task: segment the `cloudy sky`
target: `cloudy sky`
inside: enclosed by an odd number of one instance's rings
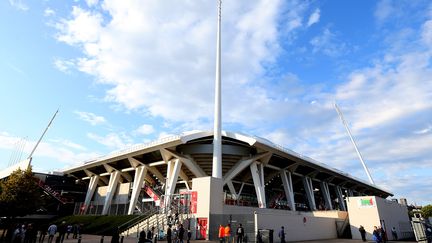
[[[348,1],[260,0],[254,1],[224,0],[222,30],[223,129],[262,137],[367,181],[366,175],[333,105],[335,100],[343,112],[376,183],[394,193],[396,198],[406,197],[410,203],[423,204],[432,203],[432,47],[432,4],[428,1]],[[212,130],[214,76],[215,72],[216,1],[186,1],[144,0],[118,1],[114,0],[50,1],[9,0],[0,2],[0,168],[28,155],[56,109],[60,108],[60,112],[34,155],[34,169],[38,171],[60,170],[128,146],[191,130]]]

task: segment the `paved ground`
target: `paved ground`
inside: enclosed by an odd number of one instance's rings
[[[342,239],[334,239],[332,240],[307,241],[297,242],[298,243],[364,243],[360,240]],[[82,238],[81,243],[100,243],[101,241],[101,236],[89,235],[83,235]],[[124,243],[135,243],[137,242],[137,238],[127,237],[128,238],[124,238]],[[76,243],[79,242],[75,239],[65,239],[64,243]],[[104,243],[109,243],[111,242],[111,238],[110,236],[106,236],[105,238],[104,236]],[[210,241],[191,241],[191,243],[207,243]],[[401,243],[402,241],[389,241],[388,242],[393,243],[397,242]],[[415,241],[404,241],[406,243],[415,243]],[[166,243],[166,241],[159,241],[162,243]],[[210,242],[213,243],[219,243],[217,242]],[[369,241],[369,243],[372,243],[372,241]],[[47,242],[46,239],[45,242]]]

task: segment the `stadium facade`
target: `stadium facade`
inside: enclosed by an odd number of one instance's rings
[[[292,240],[307,239],[335,238],[340,233],[334,225],[347,223],[347,212],[346,198],[356,196],[374,196],[382,198],[393,196],[390,192],[312,159],[282,147],[262,138],[229,132],[222,132],[222,178],[212,177],[213,139],[213,132],[190,132],[115,152],[64,171],[64,173],[77,179],[88,182],[88,188],[84,203],[76,205],[76,214],[126,214],[145,213],[147,203],[167,210],[155,212],[170,217],[175,213],[187,216],[189,226],[195,231],[196,238],[215,239],[218,225],[228,222],[254,222],[250,225],[251,237],[260,229],[277,229],[277,225],[282,225],[290,219],[294,222],[301,221],[305,228],[306,238],[292,238]],[[173,204],[187,206],[187,212],[181,210]],[[308,230],[313,230],[318,235],[306,234]]]

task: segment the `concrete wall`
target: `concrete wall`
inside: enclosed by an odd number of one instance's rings
[[[351,197],[347,198],[347,202],[351,231],[353,239],[361,239],[361,236],[358,230],[361,224],[364,227],[367,233],[367,239],[371,241],[372,237],[373,227],[382,225],[387,233],[388,239],[392,239],[391,232],[391,227],[395,226],[400,239],[410,237],[410,223],[406,206],[401,205],[397,203],[374,196],[366,196],[364,197]],[[368,205],[362,204],[360,200],[371,200],[372,204]]]
[[[412,236],[412,231],[408,214],[408,210],[407,207],[398,203],[380,198],[376,198],[378,210],[379,217],[383,224],[382,225],[387,233],[388,239],[392,239],[391,232],[392,227],[395,227],[398,235],[398,239],[404,239]]]
[[[257,228],[260,229],[274,229],[274,242],[279,242],[278,233],[282,225],[284,226],[286,235],[286,241],[300,241],[311,240],[330,239],[337,238],[336,225],[336,220],[344,219],[346,216],[346,212],[334,211],[299,212],[299,211],[294,212],[286,210],[270,209],[224,205],[224,215],[235,214],[252,214],[256,212]]]

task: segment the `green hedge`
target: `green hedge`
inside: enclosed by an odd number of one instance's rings
[[[66,225],[82,224],[83,226],[81,233],[85,234],[104,235],[111,235],[116,231],[117,227],[130,220],[139,216],[135,215],[120,215],[118,216],[68,216],[58,219],[54,222],[58,227],[64,220],[66,223]]]

